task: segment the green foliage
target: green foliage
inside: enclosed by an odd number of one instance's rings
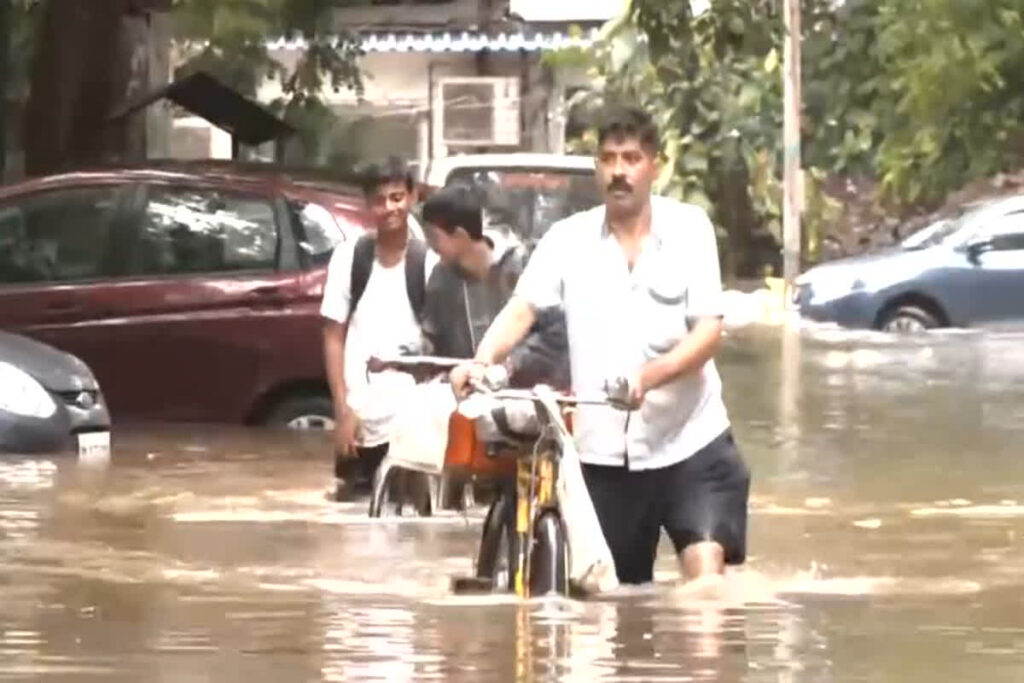
[[[821,192],[826,178],[837,176],[872,180],[880,189],[879,199],[898,212],[930,206],[969,181],[1021,166],[1024,138],[1024,0],[803,0],[802,27],[802,163],[807,172],[804,221],[810,250],[842,208]],[[784,36],[780,2],[772,0],[712,0],[709,10],[693,17],[689,1],[633,0],[624,15],[607,24],[589,59],[596,92],[580,103],[585,110],[613,100],[635,101],[654,113],[662,131],[666,162],[660,190],[709,208],[717,222],[732,232],[747,230],[734,204],[740,197],[755,228],[780,233],[782,137],[782,95],[781,58]],[[592,146],[592,138],[574,142],[577,149]]]
[[[1024,89],[1024,26],[1024,0],[888,0],[879,12],[878,47],[880,60],[885,66],[887,87],[881,100],[888,118],[883,122],[885,134],[879,146],[878,169],[885,195],[902,203],[933,203],[968,181],[1019,166],[1024,146]]]
[[[357,61],[362,54],[357,35],[339,30],[331,23],[331,10],[340,6],[365,4],[363,0],[176,0],[173,14],[175,40],[193,53],[179,70],[179,76],[198,70],[207,71],[248,96],[254,96],[265,78],[280,79],[283,97],[270,104],[271,108],[297,129],[307,156],[317,156],[318,148],[335,120],[332,112],[323,103],[320,95],[324,88],[350,89],[361,95],[363,86]],[[301,39],[305,46],[296,64],[286,65],[277,60],[267,48],[267,41],[280,37]]]
[[[332,25],[330,11],[343,4],[362,4],[360,0],[351,0],[347,3],[329,0],[176,0],[174,7],[175,38],[180,43],[199,48],[182,68],[183,72],[199,69],[208,70],[233,87],[252,96],[264,77],[282,78],[282,88],[287,96],[302,99],[316,98],[325,84],[337,89],[349,88],[362,92],[362,83],[356,61],[361,54],[357,37],[350,33],[337,31]],[[266,42],[279,37],[301,38],[307,46],[295,67],[290,69],[269,55]]]

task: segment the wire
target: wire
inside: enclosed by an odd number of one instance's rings
[[[464,304],[471,343],[472,351],[475,355],[477,348],[477,346],[469,301],[469,295],[467,282],[463,279],[462,283],[464,295]]]

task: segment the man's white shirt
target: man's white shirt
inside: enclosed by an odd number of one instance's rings
[[[574,392],[581,394],[600,394],[606,380],[619,376],[632,376],[644,363],[667,352],[688,335],[697,318],[722,316],[722,290],[717,246],[713,224],[701,208],[656,195],[651,198],[652,229],[632,270],[620,245],[607,228],[604,205],[573,215],[553,225],[539,242],[517,286],[516,293],[536,309],[561,304],[565,309]],[[666,467],[690,457],[730,427],[721,392],[721,380],[713,360],[700,369],[648,392],[640,409],[629,413],[602,406],[581,406],[573,419],[581,460],[590,464],[626,466],[636,470]]]

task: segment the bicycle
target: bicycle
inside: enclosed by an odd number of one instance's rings
[[[616,583],[612,559],[586,491],[570,426],[572,410],[581,405],[602,405],[623,408],[622,401],[613,396],[583,397],[560,393],[541,384],[530,389],[506,388],[507,378],[493,373],[473,386],[473,392],[450,416],[442,473],[497,482],[498,492],[485,517],[473,576],[454,578],[453,587],[456,592],[507,591],[524,598],[606,590]],[[403,370],[422,377],[449,371],[463,360],[421,356],[374,359],[368,363],[368,371]]]

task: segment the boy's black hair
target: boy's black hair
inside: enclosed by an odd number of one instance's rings
[[[384,184],[391,183],[403,183],[408,191],[412,192],[415,184],[412,172],[406,162],[398,157],[392,156],[381,161],[368,164],[364,167],[359,175],[360,185],[365,195],[371,195]]]
[[[648,112],[637,107],[618,105],[613,105],[606,108],[602,114],[597,130],[598,146],[602,145],[608,138],[636,138],[644,149],[656,156],[659,152],[660,146],[659,132],[657,126]]]
[[[474,240],[483,240],[482,223],[482,204],[478,193],[475,189],[464,184],[453,184],[440,189],[429,196],[423,204],[421,213],[423,222],[434,225],[451,235],[458,228],[462,228]]]

